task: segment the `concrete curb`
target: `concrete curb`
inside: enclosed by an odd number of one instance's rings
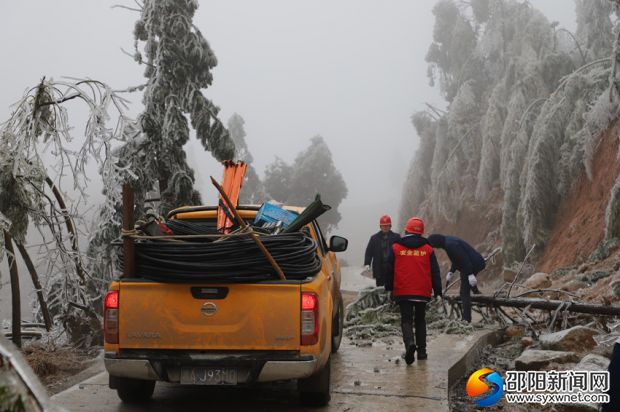
[[[98,372],[83,380],[67,388],[66,389],[51,396],[51,399],[57,401],[57,399],[68,394],[79,390],[84,389],[85,386],[90,385],[94,385],[102,376],[107,375],[107,371],[101,371],[103,372]]]
[[[448,400],[455,385],[460,379],[464,377],[467,372],[473,369],[474,365],[479,358],[481,350],[488,345],[495,345],[501,342],[503,335],[502,329],[493,330],[481,336],[448,370]]]

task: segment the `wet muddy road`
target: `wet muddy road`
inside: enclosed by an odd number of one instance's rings
[[[252,389],[211,387],[188,387],[161,383],[157,384],[153,398],[149,403],[139,406],[122,405],[114,390],[108,389],[106,372],[101,373],[53,397],[57,404],[71,411],[97,412],[120,411],[191,411],[195,410],[240,411],[395,411],[411,410],[439,412],[448,410],[448,371],[486,331],[480,331],[467,336],[451,335],[438,335],[429,342],[429,360],[417,361],[409,367],[401,360],[402,344],[398,337],[383,339],[370,347],[356,347],[347,341],[343,342],[340,352],[332,358],[332,400],[328,407],[316,409],[305,408],[299,404],[294,384],[283,384]]]
[[[407,366],[401,358],[403,347],[400,337],[382,338],[368,347],[356,347],[345,337],[339,352],[332,357],[332,400],[326,408],[306,408],[300,405],[294,383],[262,386],[258,388],[191,387],[161,383],[157,384],[153,398],[149,403],[138,406],[122,404],[115,391],[108,388],[108,374],[103,372],[55,396],[55,402],[70,411],[98,412],[125,411],[131,412],[146,411],[192,411],[207,410],[233,412],[240,411],[397,411],[410,410],[440,412],[448,410],[448,371],[469,349],[485,331],[481,331],[467,336],[451,335],[438,335],[431,337],[428,343],[429,359]],[[359,269],[343,271],[343,289],[353,292],[374,283],[371,279],[359,279]],[[355,297],[347,292],[347,301]]]

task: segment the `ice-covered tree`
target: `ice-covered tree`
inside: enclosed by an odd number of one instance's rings
[[[290,184],[290,193],[286,202],[296,205],[305,206],[314,200],[314,196],[319,193],[324,203],[329,205],[333,208],[320,218],[324,229],[327,232],[336,227],[341,218],[338,208],[347,195],[348,190],[344,179],[338,170],[332,158],[331,152],[322,136],[315,136],[310,141],[309,147],[298,154],[293,164],[293,172]]]
[[[235,155],[234,160],[242,161],[248,164],[243,186],[240,195],[240,203],[249,204],[257,204],[265,201],[265,195],[262,183],[253,165],[253,157],[248,148],[246,140],[245,123],[244,119],[239,114],[235,113],[229,119],[227,124],[230,135],[235,145]]]
[[[179,205],[196,203],[197,197],[193,189],[194,173],[187,163],[184,147],[190,137],[188,118],[204,148],[212,153],[217,160],[231,160],[234,155],[234,145],[225,127],[217,117],[219,110],[202,92],[212,84],[213,76],[211,71],[217,64],[217,60],[207,41],[192,22],[198,5],[197,0],[146,0],[143,5],[140,18],[136,23],[134,32],[136,46],[135,59],[146,66],[145,75],[147,79],[143,100],[145,109],[140,118],[140,124],[148,142],[149,155],[144,165],[156,177],[164,211]]]
[[[429,124],[430,130],[422,131],[415,126],[422,140],[410,167],[410,176],[404,189],[401,211],[419,208],[432,222],[447,221],[457,222],[464,208],[483,208],[491,193],[503,194],[501,237],[503,242],[505,263],[509,266],[522,258],[532,245],[538,246],[536,253],[541,253],[561,201],[570,191],[577,178],[584,170],[590,176],[590,166],[601,133],[619,114],[618,52],[612,55],[614,40],[611,27],[618,18],[610,16],[615,2],[576,0],[577,30],[574,34],[547,19],[529,3],[512,0],[473,0],[468,2],[444,0],[436,4],[433,38],[427,57],[430,72],[439,78],[439,85],[448,103],[448,111],[437,115]],[[620,209],[612,200],[608,209],[608,238],[619,231],[615,211]],[[422,194],[415,190],[414,183],[427,181],[430,174],[430,185],[420,185]],[[433,136],[433,145],[427,144],[425,136]],[[431,156],[430,172],[424,171]],[[432,156],[426,152],[433,146]]]
[[[613,11],[613,3],[608,0],[575,0],[576,6],[577,27],[576,34],[576,39],[584,50],[587,59],[592,60],[608,57],[613,43],[613,26],[611,18]]]
[[[478,69],[479,60],[475,52],[476,40],[475,31],[468,19],[461,12],[455,3],[450,0],[440,0],[432,10],[435,17],[435,25],[433,33],[433,41],[426,55],[426,60],[429,64],[428,75],[433,85],[437,78],[440,88],[446,99],[450,101],[456,94],[462,82],[472,77]]]
[[[506,105],[507,92],[504,82],[499,82],[492,91],[488,102],[488,106],[486,112],[482,118],[481,130],[482,140],[480,157],[481,159],[477,177],[476,194],[476,198],[480,200],[486,200],[499,179],[500,165],[501,137],[502,132],[507,110]]]
[[[405,222],[410,216],[425,215],[422,210],[425,199],[425,195],[429,190],[431,186],[431,176],[430,172],[435,148],[435,144],[436,120],[426,112],[419,112],[412,115],[411,119],[418,136],[420,140],[419,147],[415,154],[415,158],[410,165],[403,188],[402,200],[399,214],[401,222]]]
[[[245,122],[242,116],[236,113],[234,113],[229,119],[227,123],[229,133],[235,145],[235,159],[249,164],[253,162],[253,157],[250,152],[246,141]]]
[[[289,190],[293,173],[293,167],[277,156],[274,161],[266,167],[263,181],[265,190],[268,198],[270,198],[279,202],[286,202],[290,193]]]
[[[89,162],[95,162],[104,170],[119,173],[111,149],[121,141],[130,122],[123,114],[124,101],[105,84],[92,80],[72,80],[58,81],[44,79],[31,89],[16,103],[9,119],[0,125],[0,226],[5,236],[0,236],[0,261],[3,248],[14,254],[12,243],[16,245],[32,277],[47,327],[52,320],[46,312],[48,306],[57,323],[62,323],[70,336],[77,338],[85,338],[75,331],[81,328],[75,318],[98,324],[98,320],[86,291],[87,284],[97,277],[89,271],[78,242],[79,232],[76,227],[76,221],[81,222],[82,216],[79,206],[87,201],[87,188],[91,180],[86,168]],[[77,138],[66,104],[70,100],[82,102],[89,112],[83,133]],[[40,248],[37,254],[46,264],[35,266],[26,247],[25,240],[30,228],[38,231]],[[12,287],[17,280],[15,265],[12,269]],[[19,316],[12,320],[19,331]],[[9,261],[15,262],[15,256],[10,256]],[[110,122],[113,114],[116,122]],[[76,314],[75,308],[82,310]]]
[[[264,183],[267,194],[275,200],[291,205],[306,206],[313,201],[316,194],[320,194],[323,202],[329,205],[333,208],[320,218],[325,230],[328,231],[336,227],[341,218],[338,208],[341,203],[346,197],[348,191],[344,179],[334,164],[331,153],[324,139],[320,136],[316,136],[311,139],[309,147],[298,154],[291,166],[278,157],[272,164],[267,166],[265,173]]]
[[[132,129],[127,131],[124,145],[115,149],[116,169],[126,171],[122,176],[112,170],[102,170],[106,200],[100,211],[100,216],[92,231],[89,252],[93,264],[92,268],[106,280],[112,276],[113,261],[117,255],[110,244],[120,233],[121,186],[123,182],[131,183],[135,193],[136,214],[141,215],[147,195],[152,190],[160,193],[160,211],[163,215],[174,206],[200,204],[200,195],[194,188],[194,172],[188,165],[184,148],[190,136],[190,123],[204,148],[220,161],[234,159],[235,146],[227,131],[217,116],[220,109],[202,94],[212,83],[213,75],[211,71],[217,64],[217,60],[207,41],[192,21],[199,3],[194,0],[145,0],[141,7],[139,19],[134,27],[135,47],[134,59],[146,67],[144,74],[147,80],[143,88],[144,111]]]

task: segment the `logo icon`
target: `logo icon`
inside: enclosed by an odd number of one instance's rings
[[[204,316],[208,316],[209,317],[215,315],[217,311],[217,307],[214,303],[210,302],[209,302],[202,304],[201,312]]]
[[[466,384],[466,391],[469,397],[479,406],[484,407],[488,407],[496,405],[502,397],[504,391],[503,386],[503,380],[498,373],[488,368],[483,368],[471,374]]]

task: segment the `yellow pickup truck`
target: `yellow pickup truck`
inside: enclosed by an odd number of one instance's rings
[[[151,281],[142,277],[117,279],[113,281],[105,298],[104,310],[105,366],[110,376],[109,386],[116,390],[122,401],[128,403],[146,401],[152,396],[156,380],[190,385],[251,385],[263,382],[297,380],[302,404],[320,406],[330,401],[330,355],[338,350],[342,337],[344,308],[340,288],[340,267],[334,252],[346,251],[347,239],[334,235],[327,243],[317,222],[313,221],[305,227],[317,245],[317,254],[322,264],[321,270],[304,278],[239,282],[196,283]],[[173,218],[185,221],[214,222],[217,218],[217,207],[175,209]],[[259,208],[239,206],[238,211],[245,220],[252,220]],[[301,208],[285,207],[292,212],[301,213]]]

